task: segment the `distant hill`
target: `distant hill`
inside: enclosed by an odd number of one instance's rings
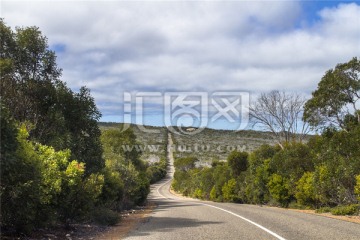
[[[266,132],[250,130],[235,131],[227,130],[218,130],[206,128],[194,135],[185,135],[173,134],[174,143],[175,157],[194,156],[199,159],[201,165],[209,165],[214,160],[226,160],[228,154],[233,150],[237,150],[250,152],[264,144],[274,145],[275,143],[273,136],[270,132]],[[165,151],[168,131],[166,127],[140,126],[144,128],[148,131],[157,131],[155,132],[148,132],[140,130],[138,125],[132,124],[130,125],[136,135],[141,148],[143,151],[142,159],[148,161],[156,161],[165,155]],[[123,123],[99,122],[99,126],[102,131],[113,128],[122,128]],[[189,133],[197,129],[192,128],[188,128]]]
[[[196,156],[200,161],[200,165],[210,165],[213,160],[225,160],[230,152],[234,150],[252,152],[257,148],[264,144],[274,145],[273,135],[269,132],[265,132],[249,130],[238,131],[224,130],[218,130],[206,128],[201,131],[201,132],[194,135],[181,135],[175,134],[173,135],[175,147],[175,157]]]
[[[161,157],[166,157],[166,151],[167,133],[167,129],[164,127],[144,126],[140,125],[140,126],[133,124],[131,124],[131,128],[132,128],[137,138],[138,143],[134,145],[135,148],[140,149],[143,153],[141,157],[144,161],[154,162],[159,161]],[[123,129],[123,123],[103,122],[99,122],[99,127],[101,131],[105,131],[105,130],[117,128],[118,129]],[[147,131],[141,131],[141,127],[145,128]],[[150,131],[152,132],[146,132]],[[156,133],[153,132],[156,131]]]

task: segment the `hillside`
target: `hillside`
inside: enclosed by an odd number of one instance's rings
[[[185,135],[173,134],[174,142],[174,150],[175,157],[194,156],[199,159],[201,165],[208,165],[214,160],[226,160],[227,156],[231,151],[235,150],[251,152],[263,144],[273,145],[274,143],[273,137],[271,133],[251,130],[236,131],[224,130],[218,130],[206,128],[198,134],[192,135]],[[135,146],[143,151],[142,159],[146,161],[157,161],[160,157],[164,155],[167,129],[163,127],[145,126],[146,129],[153,131],[158,131],[158,133],[151,133],[140,130],[138,126],[132,123],[131,127],[136,135],[140,145]],[[103,131],[107,129],[123,127],[121,123],[111,123],[99,122],[100,129]]]

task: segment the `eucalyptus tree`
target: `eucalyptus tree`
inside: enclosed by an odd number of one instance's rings
[[[355,57],[348,62],[339,64],[333,69],[328,70],[322,78],[318,85],[318,88],[312,93],[312,97],[305,105],[304,120],[309,122],[314,127],[325,127],[332,126],[346,130],[360,123],[360,61]]]

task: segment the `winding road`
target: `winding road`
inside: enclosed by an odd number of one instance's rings
[[[183,239],[187,240],[196,239],[240,239],[244,240],[275,239],[304,239],[308,240],[317,239],[339,239],[343,240],[348,239],[360,240],[360,224],[353,223],[321,216],[297,212],[285,209],[265,207],[244,204],[224,203],[219,203],[196,200],[175,195],[170,192],[171,181],[174,173],[173,158],[173,154],[170,147],[168,152],[169,166],[167,177],[159,183],[152,185],[149,200],[155,203],[157,207],[144,223],[140,224],[137,228],[130,232],[126,239],[132,240],[153,239]],[[172,146],[172,139],[169,133],[169,145]]]

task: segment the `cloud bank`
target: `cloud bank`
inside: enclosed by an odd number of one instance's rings
[[[299,1],[250,1],[178,2],[170,1],[164,2],[74,1],[47,2],[43,1],[2,1],[1,6],[1,15],[10,27],[37,25],[48,38],[50,47],[57,52],[59,66],[64,69],[62,78],[72,88],[76,89],[84,85],[90,88],[96,101],[106,120],[121,114],[122,108],[122,95],[124,91],[204,91],[208,92],[232,90],[249,91],[254,95],[260,92],[276,89],[301,92],[308,94],[316,88],[317,84],[326,70],[341,62],[346,62],[355,56],[360,56],[360,5],[353,3],[340,3],[336,6],[320,8],[314,14],[315,18],[308,19],[305,4]]]

